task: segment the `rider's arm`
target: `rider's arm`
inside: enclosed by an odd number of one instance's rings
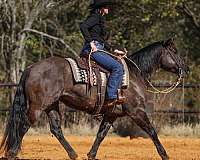
[[[90,34],[89,29],[96,25],[98,22],[99,24],[99,16],[96,14],[92,14],[92,15],[88,17],[85,21],[80,24],[80,29],[84,37],[85,41],[89,43],[93,41],[93,40]]]

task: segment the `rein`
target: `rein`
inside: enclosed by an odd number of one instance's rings
[[[153,89],[154,90],[147,90],[147,92],[159,94],[157,93],[166,94],[167,94],[173,91],[180,83],[182,79],[182,73],[181,71],[177,80],[177,82],[176,82],[169,87],[169,88],[162,90],[157,89],[146,77],[145,79],[148,83]],[[142,72],[141,70],[135,62],[126,56],[126,54],[121,57],[121,58],[125,58],[133,64],[134,64],[137,69],[141,72]],[[111,56],[116,58],[120,58],[118,56],[112,54],[112,53],[102,50],[98,50],[98,51],[106,53]],[[91,64],[90,59],[91,61],[91,55],[93,52],[91,51],[89,55],[89,59],[88,59],[89,61],[90,75],[92,71]],[[174,58],[171,53],[170,54],[173,58],[174,60]],[[175,61],[177,62],[176,59]]]
[[[92,79],[92,72],[91,59],[91,54],[93,53],[91,49],[91,53],[90,51],[88,59],[89,69],[89,83],[92,87],[93,86]]]

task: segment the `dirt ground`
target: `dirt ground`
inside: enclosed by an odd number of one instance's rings
[[[98,153],[97,158],[103,160],[153,160],[160,159],[154,146],[151,140],[149,139],[138,138],[130,140],[129,138],[122,138],[115,136],[110,136],[105,139],[100,148]],[[26,136],[24,140],[22,150],[18,157],[21,159],[50,159],[54,160],[61,159],[59,160],[69,159],[65,151],[62,147],[57,141],[56,138],[50,135],[42,135],[38,136]],[[164,138],[160,138],[168,153],[170,159],[179,160],[200,160],[200,139],[196,138],[166,138],[162,137]],[[94,137],[75,136],[68,136],[66,137],[79,155],[79,160],[85,159],[87,158],[87,154],[93,142]]]

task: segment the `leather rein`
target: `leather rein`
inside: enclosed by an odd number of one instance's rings
[[[156,94],[160,93],[163,94],[167,94],[171,92],[180,84],[182,79],[183,79],[183,73],[181,68],[179,66],[179,76],[177,80],[177,82],[173,83],[169,88],[162,90],[160,90],[153,85],[147,78],[145,79],[152,88],[154,90],[146,90],[151,93],[156,93]],[[91,54],[94,52],[91,51],[89,55],[88,62],[89,60],[89,71],[90,77],[89,75],[90,81],[91,83],[92,79],[91,81],[92,75],[91,77],[92,73],[91,58]],[[135,62],[129,58],[128,58],[126,54],[125,54],[120,57],[120,58],[124,58],[131,62],[133,64],[134,64],[137,69],[141,72],[142,72],[141,70]],[[178,65],[180,64],[174,56],[172,54],[170,49],[166,48],[168,51],[171,57]],[[119,56],[114,55],[111,53],[104,50],[98,50],[98,51],[106,53],[111,56],[119,59]]]

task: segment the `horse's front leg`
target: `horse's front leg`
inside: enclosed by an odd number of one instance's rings
[[[99,129],[94,143],[90,151],[87,155],[88,155],[88,159],[90,160],[94,160],[96,156],[98,149],[101,143],[104,139],[108,132],[111,126],[116,119],[116,117],[111,117],[107,115],[104,115],[104,117],[102,121]]]
[[[148,117],[146,113],[143,109],[145,107],[140,107],[142,106],[138,107],[134,112],[130,112],[132,111],[128,109],[127,113],[130,118],[142,129],[149,135],[156,147],[158,152],[162,159],[163,160],[168,160],[169,158],[163,146],[158,138],[157,134],[155,130],[151,124]],[[126,108],[128,108],[127,105]]]
[[[70,159],[75,160],[77,159],[78,155],[76,153],[65,138],[62,131],[61,124],[61,120],[58,107],[58,103],[55,103],[55,107],[51,110],[47,110],[46,112],[48,116],[49,120],[50,128],[50,130],[52,133],[58,140],[62,145],[67,152],[70,158]]]

